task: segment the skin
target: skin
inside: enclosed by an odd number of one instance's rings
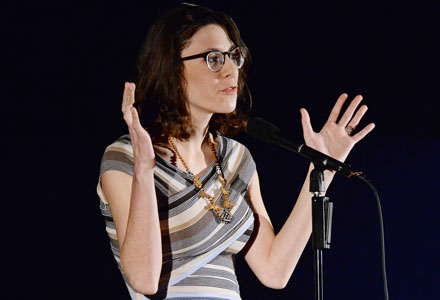
[[[121,261],[124,271],[133,287],[140,292],[151,295],[156,292],[162,263],[159,223],[154,185],[153,170],[155,163],[155,151],[169,161],[172,154],[167,148],[152,144],[149,134],[140,124],[137,112],[133,107],[135,84],[126,82],[123,96],[122,111],[132,140],[135,169],[133,177],[118,171],[105,171],[101,178],[104,193],[110,205],[116,226],[121,253]],[[245,251],[245,259],[252,270],[264,285],[277,289],[285,287],[293,272],[312,231],[311,206],[311,194],[308,190],[308,173],[292,211],[279,233],[275,234],[261,195],[258,174],[256,171],[248,188],[248,198],[252,206],[256,219],[255,238]],[[209,70],[203,58],[185,61],[184,77],[187,83],[188,101],[192,122],[192,131],[190,139],[186,141],[173,140],[178,150],[193,173],[199,174],[205,170],[212,161],[212,154],[204,138],[212,113],[227,113],[235,110],[237,95],[224,94],[221,90],[238,82],[238,70],[228,56],[221,71],[216,73]],[[304,138],[307,145],[339,160],[344,161],[355,144],[373,130],[375,124],[369,124],[352,137],[348,135],[345,128],[349,125],[355,128],[367,110],[364,104],[355,112],[363,98],[359,94],[352,101],[338,123],[337,121],[342,106],[349,96],[344,93],[337,100],[324,127],[318,132],[313,131],[308,112],[304,108],[300,109]],[[210,48],[228,51],[233,45],[225,31],[217,25],[207,25],[194,34],[188,45],[182,52],[182,57],[205,52]],[[328,188],[334,174],[326,170],[324,179]],[[177,167],[185,170],[178,160]],[[308,172],[314,168],[311,164]]]

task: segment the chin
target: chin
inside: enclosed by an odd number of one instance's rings
[[[236,102],[232,105],[226,105],[218,109],[217,113],[221,113],[226,114],[230,113],[234,111],[236,107]]]
[[[237,97],[229,97],[229,99],[224,99],[222,102],[222,103],[221,107],[218,107],[219,109],[218,113],[223,113],[225,114],[233,112],[235,110],[237,102]]]

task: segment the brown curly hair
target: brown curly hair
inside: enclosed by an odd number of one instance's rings
[[[187,108],[187,98],[186,93],[183,62],[181,60],[181,52],[186,46],[188,41],[201,27],[211,24],[215,24],[223,27],[234,44],[244,49],[245,59],[244,65],[239,71],[237,105],[235,110],[228,114],[213,114],[209,124],[210,131],[219,131],[221,135],[235,135],[245,128],[252,103],[252,98],[245,80],[246,78],[245,71],[250,63],[250,56],[246,46],[242,40],[238,29],[233,20],[223,12],[214,11],[204,7],[183,5],[166,12],[157,19],[150,28],[146,39],[141,49],[138,61],[138,75],[135,99],[135,106],[139,113],[142,126],[148,130],[153,142],[163,142],[169,135],[184,141],[190,137],[191,127],[191,118]]]

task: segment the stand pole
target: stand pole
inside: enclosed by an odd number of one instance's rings
[[[315,299],[323,299],[323,271],[322,258],[323,258],[322,254],[322,250],[318,249],[316,249],[314,254],[315,254],[314,260],[315,268]]]
[[[329,198],[321,195],[325,192],[324,174],[322,169],[316,167],[310,174],[310,190],[314,195],[312,198],[312,221],[313,225],[312,230],[312,246],[314,251],[315,281],[315,300],[323,300],[323,255],[322,250],[330,248],[332,214],[333,203],[329,201]]]

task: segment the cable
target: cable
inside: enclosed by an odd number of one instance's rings
[[[383,222],[382,211],[379,196],[377,190],[370,180],[369,180],[362,175],[360,174],[355,174],[353,177],[361,180],[367,184],[372,190],[375,197],[377,201],[378,212],[379,216],[380,229],[381,243],[382,265],[383,280],[384,290],[384,295],[386,300],[389,300],[388,289],[387,278],[386,274],[385,253],[384,229]]]

